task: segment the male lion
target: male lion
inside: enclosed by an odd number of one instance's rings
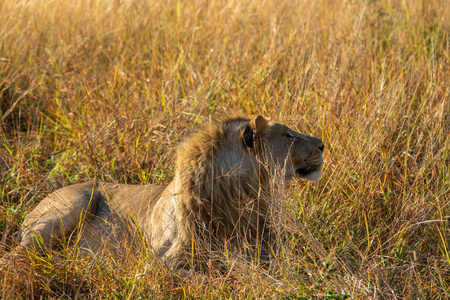
[[[273,123],[261,116],[251,120],[240,114],[234,113],[206,124],[191,135],[178,147],[175,178],[169,185],[138,185],[87,183],[74,185],[57,190],[44,199],[26,218],[19,233],[21,240],[16,252],[24,253],[31,248],[41,252],[57,241],[68,240],[92,254],[104,247],[114,248],[121,244],[121,237],[128,235],[125,230],[141,231],[144,243],[170,268],[179,268],[196,259],[207,247],[217,249],[232,244],[238,248],[244,245],[261,245],[270,240],[267,215],[271,199],[271,186],[270,181],[277,173],[286,183],[294,176],[316,181],[321,175],[324,145],[321,140],[298,133],[281,124]]]

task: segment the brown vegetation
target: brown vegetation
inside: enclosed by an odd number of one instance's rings
[[[1,297],[86,298],[173,298],[220,297],[287,298],[342,297],[345,293],[355,298],[408,298],[430,299],[450,297],[449,217],[450,213],[450,86],[450,3],[444,0],[378,1],[184,1],[7,1],[0,2],[0,227],[2,241],[18,229],[24,216],[51,191],[64,186],[93,179],[111,182],[144,184],[169,182],[174,176],[174,147],[187,130],[213,112],[223,112],[230,108],[241,110],[250,115],[267,115],[298,130],[321,138],[326,145],[324,177],[317,183],[296,182],[276,199],[280,202],[279,221],[284,230],[283,251],[278,255],[277,267],[266,271],[244,263],[234,266],[225,274],[210,270],[207,281],[196,273],[184,280],[163,267],[143,248],[120,262],[106,259],[95,262],[82,260],[71,248],[58,249],[58,254],[39,257],[16,268],[1,279]]]

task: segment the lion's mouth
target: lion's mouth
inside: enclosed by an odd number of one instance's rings
[[[306,179],[312,181],[314,181],[319,180],[322,174],[322,165],[316,165],[318,166],[302,167],[298,168],[295,172],[298,177]]]
[[[313,172],[317,170],[317,168],[300,168],[296,170],[296,174],[303,177],[306,176],[307,176]]]

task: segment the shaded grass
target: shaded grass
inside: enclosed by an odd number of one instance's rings
[[[263,298],[324,296],[329,291],[345,292],[354,297],[437,299],[449,297],[450,261],[449,257],[450,143],[449,51],[450,9],[448,1],[353,1],[342,3],[331,1],[171,1],[154,3],[145,1],[3,1],[0,5],[0,176],[1,180],[0,227],[3,240],[18,229],[22,219],[45,195],[57,188],[95,178],[103,181],[137,183],[168,183],[173,176],[174,148],[187,130],[213,113],[236,108],[252,115],[263,114],[299,130],[322,138],[326,145],[325,175],[319,183],[296,182],[283,196],[284,253],[280,254],[278,270],[268,274],[249,266],[233,269],[229,275],[214,275],[204,284],[194,273],[187,282],[164,269],[154,259],[131,252],[127,261],[118,264],[107,259],[100,264],[84,261],[65,253],[57,264],[48,256],[17,268],[18,278],[11,275],[2,281],[2,298],[67,297],[120,298],[158,297],[162,298],[233,297]]]

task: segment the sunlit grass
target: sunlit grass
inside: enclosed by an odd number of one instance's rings
[[[320,137],[326,144],[324,177],[317,183],[295,182],[280,198],[283,235],[282,251],[276,254],[277,268],[261,270],[243,261],[225,273],[211,271],[207,279],[196,273],[184,278],[167,270],[144,249],[130,249],[122,262],[107,256],[97,260],[82,260],[74,249],[60,249],[47,256],[37,256],[2,275],[1,298],[124,298],[300,298],[328,297],[433,299],[450,298],[450,227],[450,86],[450,1],[403,1],[200,1],[17,1],[7,0],[0,3],[0,226],[2,241],[19,229],[23,217],[53,189],[91,179],[112,182],[143,183],[167,183],[173,178],[175,146],[189,129],[207,119],[213,113],[236,109],[252,115],[263,114],[305,133]]]

